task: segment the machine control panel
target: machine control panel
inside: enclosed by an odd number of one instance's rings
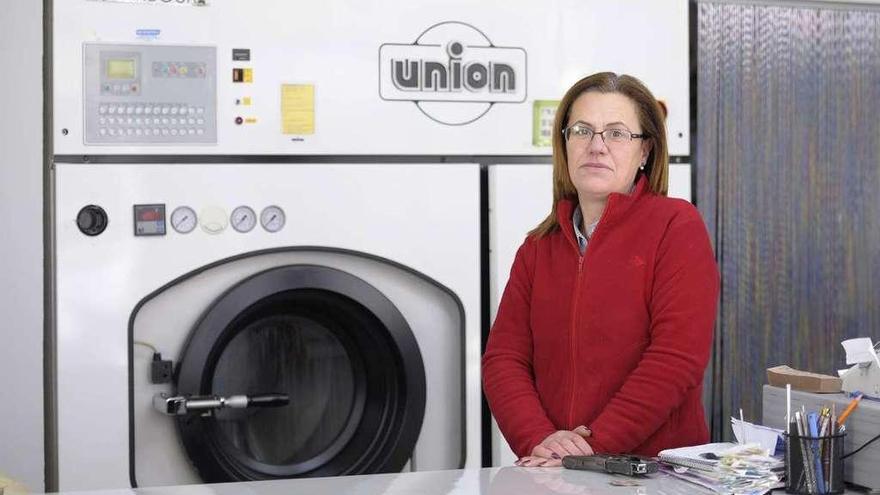
[[[192,206],[181,205],[172,208],[169,219],[170,227],[177,233],[185,235],[194,231],[198,225],[204,233],[213,235],[222,234],[229,225],[238,233],[246,234],[253,231],[258,224],[268,233],[277,233],[285,227],[286,217],[284,209],[276,205],[265,206],[258,216],[255,209],[247,205],[240,205],[234,208],[230,215],[222,206],[211,205],[203,206],[198,214]],[[166,204],[133,204],[134,220],[134,236],[166,236]]]
[[[84,143],[105,145],[156,144],[212,144],[217,142],[216,117],[216,47],[194,46],[138,45],[104,44],[86,43],[84,47]]]

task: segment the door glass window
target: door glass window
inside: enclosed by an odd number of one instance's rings
[[[282,465],[303,462],[325,451],[340,435],[348,423],[355,400],[355,380],[351,360],[344,346],[327,326],[317,319],[293,314],[273,314],[253,321],[235,336],[224,349],[217,363],[213,378],[213,393],[222,396],[241,394],[285,393],[289,395],[290,405],[280,407],[219,410],[216,415],[217,425],[224,436],[245,455],[264,463]]]

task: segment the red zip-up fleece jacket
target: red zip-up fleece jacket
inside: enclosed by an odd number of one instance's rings
[[[517,252],[483,358],[483,383],[488,402],[503,434],[518,456],[525,456],[551,433],[585,424],[593,431],[587,441],[597,453],[629,453],[654,456],[662,449],[707,443],[708,434],[701,397],[703,377],[710,353],[719,287],[719,274],[703,220],[691,203],[650,193],[643,176],[630,195],[613,193],[582,257],[579,252],[571,221],[576,202],[563,200],[557,206],[560,229],[542,238],[528,237]]]

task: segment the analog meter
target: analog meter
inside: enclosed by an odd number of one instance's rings
[[[174,209],[170,217],[172,226],[173,229],[179,233],[186,234],[194,230],[198,221],[196,213],[191,207],[185,206],[181,206]]]
[[[266,231],[274,233],[279,231],[284,227],[285,221],[285,213],[280,207],[272,205],[274,206],[269,206],[263,209],[260,215],[260,223]]]
[[[234,209],[231,215],[230,220],[231,226],[238,232],[243,233],[250,232],[255,227],[257,220],[256,214],[252,208],[243,205]]]

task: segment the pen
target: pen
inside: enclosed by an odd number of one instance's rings
[[[825,484],[825,478],[823,472],[819,451],[819,439],[818,416],[815,412],[808,413],[808,428],[809,434],[813,439],[811,443],[810,455],[811,459],[806,462],[814,462],[813,466],[817,488],[820,494],[826,493]]]
[[[838,419],[838,425],[843,426],[846,420],[850,414],[854,411],[862,397],[862,394],[859,394],[852,400],[846,408],[841,414]]]
[[[836,438],[832,438],[830,443],[829,456],[830,460],[829,463],[830,467],[828,472],[829,474],[829,478],[828,482],[830,488],[834,486],[834,456],[835,444]],[[836,408],[835,404],[832,404],[831,421],[831,425],[832,435],[834,435],[834,425],[837,424]]]
[[[789,428],[791,420],[791,384],[787,382],[786,387],[786,427]],[[790,430],[786,431],[790,434]]]
[[[813,470],[813,463],[809,462],[808,451],[809,451],[807,441],[804,437],[808,436],[805,421],[805,414],[803,405],[801,411],[795,411],[795,420],[797,428],[799,448],[801,452],[801,464],[803,480],[806,484],[806,491],[809,493],[816,491],[815,480]]]

